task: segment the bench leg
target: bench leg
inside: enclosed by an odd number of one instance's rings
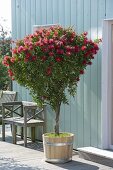
[[[23,139],[23,127],[21,127],[21,139]]]
[[[35,127],[31,127],[31,138],[32,142],[35,142]]]
[[[5,124],[2,120],[2,140],[5,141]]]
[[[46,133],[46,130],[45,123],[42,127],[42,134]]]
[[[16,144],[16,136],[17,126],[16,125],[12,125],[12,134],[13,140],[13,144]]]
[[[27,147],[27,126],[24,126],[24,146]]]

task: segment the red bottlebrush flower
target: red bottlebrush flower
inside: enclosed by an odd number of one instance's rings
[[[61,46],[63,46],[65,44],[61,41],[60,40],[58,44]]]
[[[46,36],[50,36],[50,32],[49,29],[46,33]]]
[[[27,59],[31,57],[31,54],[30,53],[26,53],[26,57]]]
[[[4,59],[6,61],[10,59],[10,56],[5,56]]]
[[[82,46],[81,49],[83,51],[85,51],[87,47],[86,46]]]
[[[28,40],[24,40],[24,45],[27,47],[29,47],[29,41]]]
[[[99,48],[97,44],[94,44],[94,48],[95,50],[99,50]]]
[[[48,48],[49,50],[53,50],[54,49],[54,45],[49,45]]]
[[[87,63],[85,59],[82,63],[84,65],[88,64]]]
[[[53,30],[54,32],[54,27],[52,26],[51,25],[50,30]]]
[[[2,62],[3,65],[8,66],[9,66],[8,59],[10,62],[10,56],[5,56]]]
[[[48,40],[49,44],[51,44],[55,41],[52,39],[50,39]]]
[[[71,52],[74,52],[75,51],[75,47],[71,47]]]
[[[40,42],[40,41],[36,42],[35,41],[35,46],[39,46]]]
[[[84,45],[87,45],[88,41],[86,37],[84,40]]]
[[[46,47],[42,48],[42,51],[46,53],[47,51],[48,53],[48,48],[44,48]]]
[[[62,40],[63,44],[65,45],[67,43],[67,39],[65,38],[63,39]]]
[[[4,60],[3,59],[2,64],[8,67],[10,65]]]
[[[76,81],[79,81],[81,79],[78,77],[77,76]]]
[[[52,57],[54,56],[54,53],[53,52],[49,52],[49,56]]]
[[[56,59],[54,59],[58,62],[61,62],[62,60],[62,58],[60,57],[56,57]]]
[[[94,56],[90,56],[91,59],[94,59]]]
[[[71,38],[69,41],[72,43],[74,40],[74,38]]]
[[[38,58],[36,56],[32,56],[32,61],[34,61]]]
[[[54,34],[56,37],[58,35],[58,31],[55,31]]]
[[[74,48],[75,53],[79,52],[79,47],[76,45]]]
[[[91,50],[92,54],[97,54],[97,50],[93,49]]]
[[[66,52],[67,57],[68,56],[71,56],[71,52]]]
[[[46,73],[48,74],[46,75],[51,75],[52,71],[51,67],[48,67]]]
[[[80,70],[80,74],[84,74],[84,70]]]
[[[91,54],[88,52],[87,52],[83,55],[86,57],[87,57]]]
[[[31,46],[33,45],[29,46],[29,50],[33,50],[33,46]]]
[[[64,41],[60,41],[56,40],[54,41],[56,50],[58,47],[58,49],[62,47],[60,46],[63,46],[64,43],[62,42]]]
[[[9,60],[13,63],[15,62],[15,58],[13,57]]]
[[[22,46],[21,45],[18,49],[18,53],[20,53],[24,51],[24,47]]]
[[[73,31],[71,36],[74,38],[76,34],[75,35],[75,31],[74,33]]]
[[[33,38],[34,36],[35,35],[30,35],[30,38]]]
[[[44,61],[48,58],[46,56],[42,56],[41,59],[43,61]]]
[[[43,46],[43,44],[40,40],[36,42],[35,41],[35,45],[41,47]]]
[[[48,39],[46,38],[43,39],[43,44],[46,44],[44,45],[48,44]]]
[[[8,69],[8,73],[11,78],[13,75],[14,75],[11,69]]]
[[[90,61],[86,64],[91,65],[92,65],[92,62]]]
[[[38,37],[38,32],[36,32],[38,31],[34,32],[34,37]]]
[[[66,51],[71,51],[71,47],[69,46],[65,46]]]
[[[88,32],[84,32],[83,35],[86,36],[87,36]]]
[[[42,47],[43,47],[43,43],[41,42],[39,42],[39,46]]]
[[[38,32],[39,35],[42,35],[43,31],[41,27],[37,32]]]
[[[17,49],[13,49],[12,52],[13,54],[17,54]]]
[[[89,42],[92,46],[94,44],[92,40],[89,40]]]
[[[57,54],[63,54],[64,52],[64,50],[60,49],[58,49],[56,50]]]

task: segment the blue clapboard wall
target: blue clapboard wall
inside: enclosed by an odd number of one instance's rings
[[[33,33],[32,32],[33,25],[57,24],[58,23],[64,26],[73,26],[78,33],[85,31],[89,32],[88,33],[88,38],[94,39],[98,37],[101,38],[102,36],[102,20],[106,18],[113,18],[113,11],[112,13],[113,6],[113,0],[12,0],[12,33],[13,39],[19,39],[23,38],[27,34]],[[71,132],[75,134],[74,148],[79,147],[86,146],[90,146],[101,147],[101,49],[98,54],[93,61],[92,66],[88,66],[85,72],[84,76],[82,76],[78,85],[77,95],[73,98],[68,95],[70,105],[62,105],[61,112],[61,120],[60,125],[61,123],[60,131],[66,131]],[[29,96],[29,91],[24,88],[19,86],[15,81],[13,84],[13,90],[18,91],[18,100],[26,100],[31,101],[32,99],[30,95]],[[48,106],[47,113],[47,131],[53,131],[54,118],[54,114]]]

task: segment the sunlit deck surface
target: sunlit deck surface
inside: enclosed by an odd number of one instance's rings
[[[18,138],[18,142],[17,145],[12,144],[11,132],[9,127],[8,125],[6,132],[6,141],[4,142],[2,141],[1,136],[1,131],[0,133],[0,170],[64,170],[62,169],[71,170],[109,170],[113,169],[112,167],[105,166],[100,164],[89,161],[79,158],[78,154],[75,152],[73,152],[73,159],[71,162],[63,164],[51,164],[44,161],[44,156],[42,142],[37,141],[36,143],[32,143],[29,139],[28,143],[28,147],[26,148],[22,145],[24,144],[23,141]],[[0,129],[1,130],[1,127]]]

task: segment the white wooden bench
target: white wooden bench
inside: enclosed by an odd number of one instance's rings
[[[16,94],[18,94],[14,91],[0,91],[0,122],[2,122],[2,103],[5,102],[9,102],[17,100],[16,99]]]
[[[23,135],[24,139],[24,146],[27,147],[27,127],[31,127],[31,138],[34,143],[35,139],[35,127],[38,126],[42,126],[42,133],[46,132],[45,131],[45,121],[46,107],[45,105],[41,108],[38,109],[37,104],[33,102],[21,101],[23,102],[12,102],[2,103],[2,138],[4,142],[5,140],[5,124],[7,124],[7,123],[12,125],[12,131],[13,143],[16,144],[16,136],[17,126],[23,127],[23,131],[24,131]],[[5,109],[9,110],[9,114],[5,114]],[[12,106],[14,110],[8,109],[10,107],[8,106]],[[21,112],[19,113],[16,111],[19,109],[21,109]],[[43,114],[42,118],[38,116],[41,114]],[[13,117],[9,117],[9,115],[14,115]]]

